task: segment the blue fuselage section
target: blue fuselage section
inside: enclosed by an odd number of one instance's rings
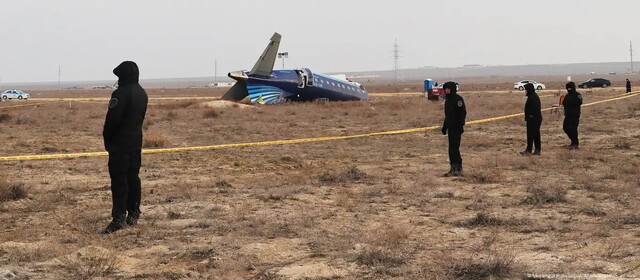
[[[271,76],[248,75],[246,82],[247,91],[252,102],[256,102],[268,104],[278,103],[286,100],[297,101],[307,101],[319,99],[334,101],[347,101],[368,100],[368,94],[364,87],[356,83],[316,73],[312,73],[309,69],[304,68],[299,70],[273,70]]]

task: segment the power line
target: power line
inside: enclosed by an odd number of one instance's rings
[[[633,56],[633,50],[632,41],[630,41],[630,50],[631,66],[631,73],[634,73]]]

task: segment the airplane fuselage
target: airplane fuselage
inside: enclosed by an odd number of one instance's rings
[[[294,101],[307,101],[319,99],[323,99],[335,101],[347,101],[364,100],[368,99],[368,93],[363,87],[356,83],[351,82],[312,72],[308,69],[304,68],[299,70],[274,70],[271,76],[248,75],[246,81],[246,85],[251,101],[270,104],[277,103],[287,100]]]
[[[273,70],[274,65],[281,38],[280,34],[274,33],[263,53],[250,71],[235,71],[227,75],[238,82],[221,97],[226,100],[240,101],[248,96],[252,102],[271,104],[287,101],[307,101],[321,99],[332,101],[351,101],[368,99],[368,93],[360,84],[349,81],[313,72],[306,68],[290,70]]]

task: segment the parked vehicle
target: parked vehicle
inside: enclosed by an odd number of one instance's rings
[[[4,100],[11,99],[27,100],[30,96],[29,94],[21,91],[19,90],[14,89],[10,90],[7,90],[1,93],[0,95],[0,99]]]
[[[536,82],[531,80],[524,80],[514,84],[514,89],[523,90],[525,89],[524,86],[529,83],[533,84],[535,89],[539,90],[543,90],[546,89],[546,85],[541,83]]]
[[[594,78],[579,84],[578,87],[584,89],[588,88],[599,87],[606,88],[612,85],[611,81],[606,79],[600,78]]]

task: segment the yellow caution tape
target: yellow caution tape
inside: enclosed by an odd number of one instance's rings
[[[80,103],[97,104],[109,104],[109,102],[105,101],[74,101]],[[160,105],[164,105],[168,103],[149,103],[146,105],[153,106]]]
[[[99,97],[93,98],[89,97],[87,98],[31,98],[31,100],[38,101],[94,101],[108,101],[111,99],[106,97],[103,98]],[[203,100],[220,99],[220,97],[187,97],[181,96],[183,97],[149,97],[149,100]]]
[[[419,96],[424,95],[424,93],[418,92],[409,92],[405,93],[369,93],[369,96],[380,97],[385,97],[404,96]]]
[[[42,105],[51,103],[55,103],[55,101],[46,101],[48,102],[43,102],[24,104],[18,105],[4,106],[0,106],[0,110],[12,108],[26,107],[33,106]]]
[[[304,143],[350,139],[386,135],[394,135],[421,132],[432,130],[440,129],[442,126],[432,126],[427,127],[399,130],[344,136],[336,136],[282,140],[247,143],[226,144],[203,146],[176,148],[148,149],[142,151],[143,154],[170,153],[173,152],[197,151],[245,147],[276,145]],[[107,156],[108,152],[90,152],[88,153],[56,154],[46,155],[34,155],[18,156],[0,157],[0,161],[40,160],[90,157]],[[465,124],[474,124],[490,122],[516,117],[525,115],[523,113],[519,113],[509,115],[467,122]],[[590,106],[607,102],[610,102],[638,96],[640,92],[633,92],[633,93],[609,99],[593,102],[581,106]],[[552,110],[552,108],[542,109],[542,111]]]

